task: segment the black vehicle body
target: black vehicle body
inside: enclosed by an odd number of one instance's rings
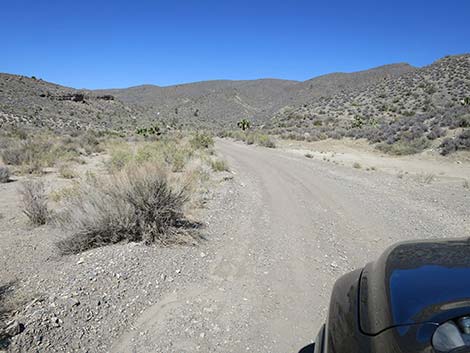
[[[434,344],[438,328],[447,322],[470,315],[470,242],[466,239],[460,240],[426,241],[399,243],[388,249],[377,261],[367,264],[364,268],[347,274],[337,280],[332,293],[327,321],[318,334],[315,346],[315,353],[415,353],[470,352],[468,347],[445,350],[438,350]],[[470,335],[463,335],[466,340]]]

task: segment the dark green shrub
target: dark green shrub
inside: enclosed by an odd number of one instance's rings
[[[162,134],[160,127],[158,125],[154,125],[154,126],[139,128],[136,130],[136,134],[146,137],[154,135],[159,136]]]
[[[250,128],[251,124],[249,120],[245,119],[241,119],[243,120],[240,120],[237,124],[238,127],[244,131]]]

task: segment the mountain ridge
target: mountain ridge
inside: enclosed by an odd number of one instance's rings
[[[397,94],[408,94],[405,85],[396,83],[417,78],[424,81],[428,71],[447,82],[453,79],[446,74],[446,66],[466,65],[467,53],[440,59],[420,69],[405,63],[388,64],[355,72],[335,72],[300,81],[267,78],[252,80],[212,80],[165,86],[146,84],[125,88],[92,90],[71,88],[33,78],[9,74],[0,74],[0,123],[8,125],[25,125],[43,127],[81,129],[132,129],[149,124],[171,125],[177,128],[200,128],[219,129],[236,128],[236,122],[244,118],[252,120],[254,126],[265,126],[275,133],[309,132],[313,126],[304,123],[306,119],[311,121],[324,110],[330,114],[329,118],[342,127],[347,126],[344,122],[353,118],[354,114],[345,112],[358,110],[352,102],[360,94],[370,95],[364,100],[375,104],[380,94],[375,87],[397,85]],[[291,120],[289,116],[303,117],[302,124],[298,119]],[[337,107],[323,109],[332,101]],[[455,99],[462,93],[455,93]]]

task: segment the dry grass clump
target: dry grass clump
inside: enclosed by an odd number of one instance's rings
[[[254,144],[265,147],[272,148],[276,148],[276,144],[275,140],[271,136],[257,132],[243,131],[224,131],[219,134],[220,137],[225,138],[232,138],[238,141],[242,141],[249,145]]]
[[[4,166],[0,166],[0,183],[6,183],[10,181],[11,173],[8,167]]]
[[[53,166],[59,161],[77,161],[80,155],[79,151],[56,137],[52,136],[45,136],[40,135],[28,137],[24,140],[20,140],[10,139],[6,145],[0,151],[0,155],[3,161],[7,164],[21,167],[22,172],[31,174],[34,173],[38,174],[42,172],[43,168]]]
[[[391,144],[385,143],[380,143],[376,146],[379,150],[383,152],[388,153],[395,155],[406,155],[415,154],[421,152],[430,146],[429,140],[423,138],[419,138],[409,141],[405,141],[401,140]]]
[[[120,142],[109,145],[108,152],[111,157],[108,163],[108,169],[112,172],[121,170],[131,164],[137,166],[150,163],[169,169],[173,172],[183,172],[188,162],[194,157],[213,153],[212,149],[213,141],[211,136],[199,133],[189,138],[184,138],[176,136],[166,136],[154,141],[141,141],[132,145],[128,143]]]
[[[269,136],[264,134],[256,134],[255,137],[256,144],[257,144],[264,147],[272,148],[276,148],[276,144],[272,137]]]
[[[170,168],[174,172],[179,172],[183,171],[188,161],[194,155],[195,150],[192,144],[187,142],[186,140],[173,138],[169,138],[143,145],[137,151],[135,155],[135,161],[139,164],[150,162]]]
[[[65,229],[71,232],[71,236],[59,242],[58,246],[63,253],[76,253],[104,245],[118,243],[124,241],[144,241],[148,243],[158,242],[164,244],[194,241],[192,233],[187,229],[190,224],[184,217],[183,209],[189,198],[188,188],[184,185],[171,182],[169,174],[163,169],[154,166],[146,165],[138,168],[128,168],[105,179],[98,179],[93,183],[85,183],[80,186],[80,191],[65,200],[65,212],[58,216],[59,224]]]
[[[75,173],[69,164],[61,164],[59,167],[58,171],[60,176],[63,178],[68,179],[72,179],[76,177],[76,175]]]
[[[5,164],[19,167],[18,171],[31,174],[33,173],[38,174],[42,173],[45,167],[52,167],[61,163],[70,162],[82,162],[81,156],[87,155],[103,151],[102,143],[109,136],[102,133],[92,132],[92,131],[72,133],[64,136],[46,130],[26,131],[15,129],[0,132],[0,156]]]
[[[190,141],[191,146],[195,149],[207,149],[213,146],[214,144],[213,136],[205,132],[196,132],[192,137]]]
[[[44,182],[40,180],[25,180],[21,185],[19,192],[20,193],[23,206],[23,211],[33,225],[41,225],[45,224],[48,220],[50,215],[47,205],[47,195],[45,189]]]
[[[80,192],[80,183],[76,180],[74,180],[73,184],[70,186],[63,187],[63,188],[52,191],[48,196],[49,200],[50,200],[57,203],[74,195],[75,195]]]
[[[228,164],[225,160],[219,159],[215,159],[211,160],[211,167],[213,171],[218,172],[228,171],[230,170]]]

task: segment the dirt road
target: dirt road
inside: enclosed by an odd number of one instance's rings
[[[331,288],[336,278],[348,271],[371,261],[390,244],[400,240],[423,238],[469,236],[469,223],[470,193],[457,183],[440,183],[424,184],[378,172],[361,170],[331,164],[280,151],[225,141],[217,141],[217,149],[229,162],[234,174],[232,196],[220,214],[215,216],[209,227],[221,236],[205,281],[171,294],[143,313],[137,321],[134,330],[115,343],[113,351],[210,352],[297,352],[312,340],[325,317]],[[143,343],[138,332],[152,332]]]

